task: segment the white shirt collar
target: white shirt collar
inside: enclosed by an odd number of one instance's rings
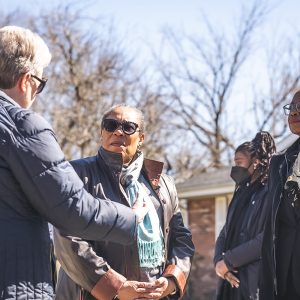
[[[18,107],[21,107],[19,104],[10,97],[4,92],[0,90],[0,96],[4,97],[5,98],[14,105]]]

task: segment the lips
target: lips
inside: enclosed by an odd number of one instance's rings
[[[120,141],[114,141],[116,142],[112,142],[111,145],[117,147],[121,147],[126,145],[122,142]]]
[[[291,119],[290,118],[289,123],[294,124],[296,123],[300,123],[300,119]]]

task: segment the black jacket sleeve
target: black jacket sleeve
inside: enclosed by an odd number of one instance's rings
[[[216,241],[215,247],[214,260],[213,258],[214,264],[215,266],[217,262],[223,259],[223,253],[225,242],[225,224],[220,232],[218,237]]]
[[[68,236],[62,236],[57,229],[54,229],[54,237],[55,253],[62,267],[59,272],[65,272],[69,277],[64,276],[68,283],[69,284],[57,284],[57,295],[61,295],[66,289],[71,289],[75,290],[75,283],[93,295],[96,299],[111,300],[117,293],[117,292],[126,280],[126,278],[112,269],[104,258],[97,255],[93,248],[93,243],[76,237]],[[68,293],[73,294],[72,292],[68,291]]]
[[[230,250],[226,251],[225,255],[224,256],[224,261],[229,269],[232,270],[260,259],[261,255],[261,251],[262,243],[263,231],[256,236],[252,239]]]
[[[81,181],[70,164],[66,160],[56,140],[54,133],[48,123],[40,116],[30,111],[12,107],[11,110],[19,110],[16,112],[4,113],[0,106],[1,121],[0,126],[0,156],[7,164],[12,174],[24,193],[24,205],[29,205],[48,221],[67,234],[74,235],[92,240],[108,240],[125,244],[129,244],[135,239],[136,231],[136,217],[132,210],[122,205],[113,202],[96,199],[86,192]]]

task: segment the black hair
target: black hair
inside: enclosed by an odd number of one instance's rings
[[[255,158],[260,160],[260,164],[256,170],[260,175],[260,182],[265,183],[268,177],[269,166],[272,155],[276,152],[276,148],[274,140],[270,133],[266,131],[259,131],[256,135],[250,142],[245,142],[236,148],[235,153],[240,152],[244,153],[249,154],[251,158]]]

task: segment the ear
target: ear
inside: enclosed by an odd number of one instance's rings
[[[141,134],[139,137],[139,144],[142,145],[144,141],[144,137],[145,139],[144,134]]]
[[[29,84],[30,84],[31,77],[29,72],[22,74],[17,83],[17,85],[22,92],[25,93],[27,89],[28,85]]]

